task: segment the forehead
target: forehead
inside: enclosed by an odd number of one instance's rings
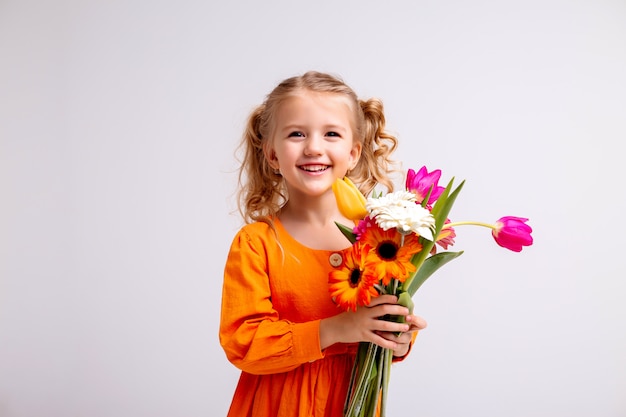
[[[291,122],[302,122],[315,120],[325,123],[347,123],[353,126],[355,117],[353,106],[349,98],[342,94],[325,92],[316,92],[308,90],[299,90],[285,98],[279,105],[276,112],[277,120],[279,124]]]

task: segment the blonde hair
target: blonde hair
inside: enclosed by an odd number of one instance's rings
[[[389,156],[397,148],[397,138],[385,130],[385,119],[382,102],[375,98],[360,100],[352,89],[339,78],[325,73],[310,71],[302,75],[289,78],[283,81],[266,97],[265,101],[251,112],[239,149],[243,151],[239,173],[238,208],[245,222],[265,221],[277,214],[282,206],[288,200],[287,192],[282,176],[269,165],[264,153],[265,143],[272,135],[276,110],[284,100],[300,90],[340,94],[348,98],[354,111],[355,132],[353,137],[362,144],[362,151],[358,163],[348,176],[366,196],[370,193],[377,184],[384,185],[388,191],[393,191],[393,184],[390,178],[394,163]]]

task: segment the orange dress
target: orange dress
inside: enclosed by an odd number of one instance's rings
[[[341,416],[357,344],[335,344],[321,351],[319,327],[321,319],[338,314],[342,311],[332,302],[328,289],[328,274],[335,267],[339,267],[345,251],[313,250],[301,244],[288,234],[278,219],[274,219],[274,231],[267,223],[259,222],[244,226],[237,234],[232,243],[225,267],[219,338],[228,360],[242,371],[230,407],[228,417],[334,417]]]
[[[275,233],[269,225],[260,221],[244,226],[234,238],[225,267],[220,328],[220,342],[230,362],[242,371],[233,397],[228,417],[296,417],[301,416],[336,417],[341,415],[356,351],[357,344],[336,344],[321,351],[319,330],[320,320],[342,312],[331,300],[328,290],[328,274],[339,255],[344,256],[342,251],[313,250],[301,244],[289,235],[278,219],[274,219]]]

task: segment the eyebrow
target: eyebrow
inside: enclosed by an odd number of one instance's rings
[[[338,130],[345,131],[349,130],[342,126],[337,124],[328,124],[323,126],[324,131],[325,130]],[[304,130],[304,125],[296,124],[291,124],[287,125],[283,126],[285,127],[280,128],[280,130]]]

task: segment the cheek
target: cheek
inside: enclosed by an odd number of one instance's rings
[[[291,157],[289,156],[294,154],[293,148],[292,150],[290,146],[286,146],[284,143],[281,147],[275,148],[273,150],[274,158],[280,160],[284,160],[289,158]]]

